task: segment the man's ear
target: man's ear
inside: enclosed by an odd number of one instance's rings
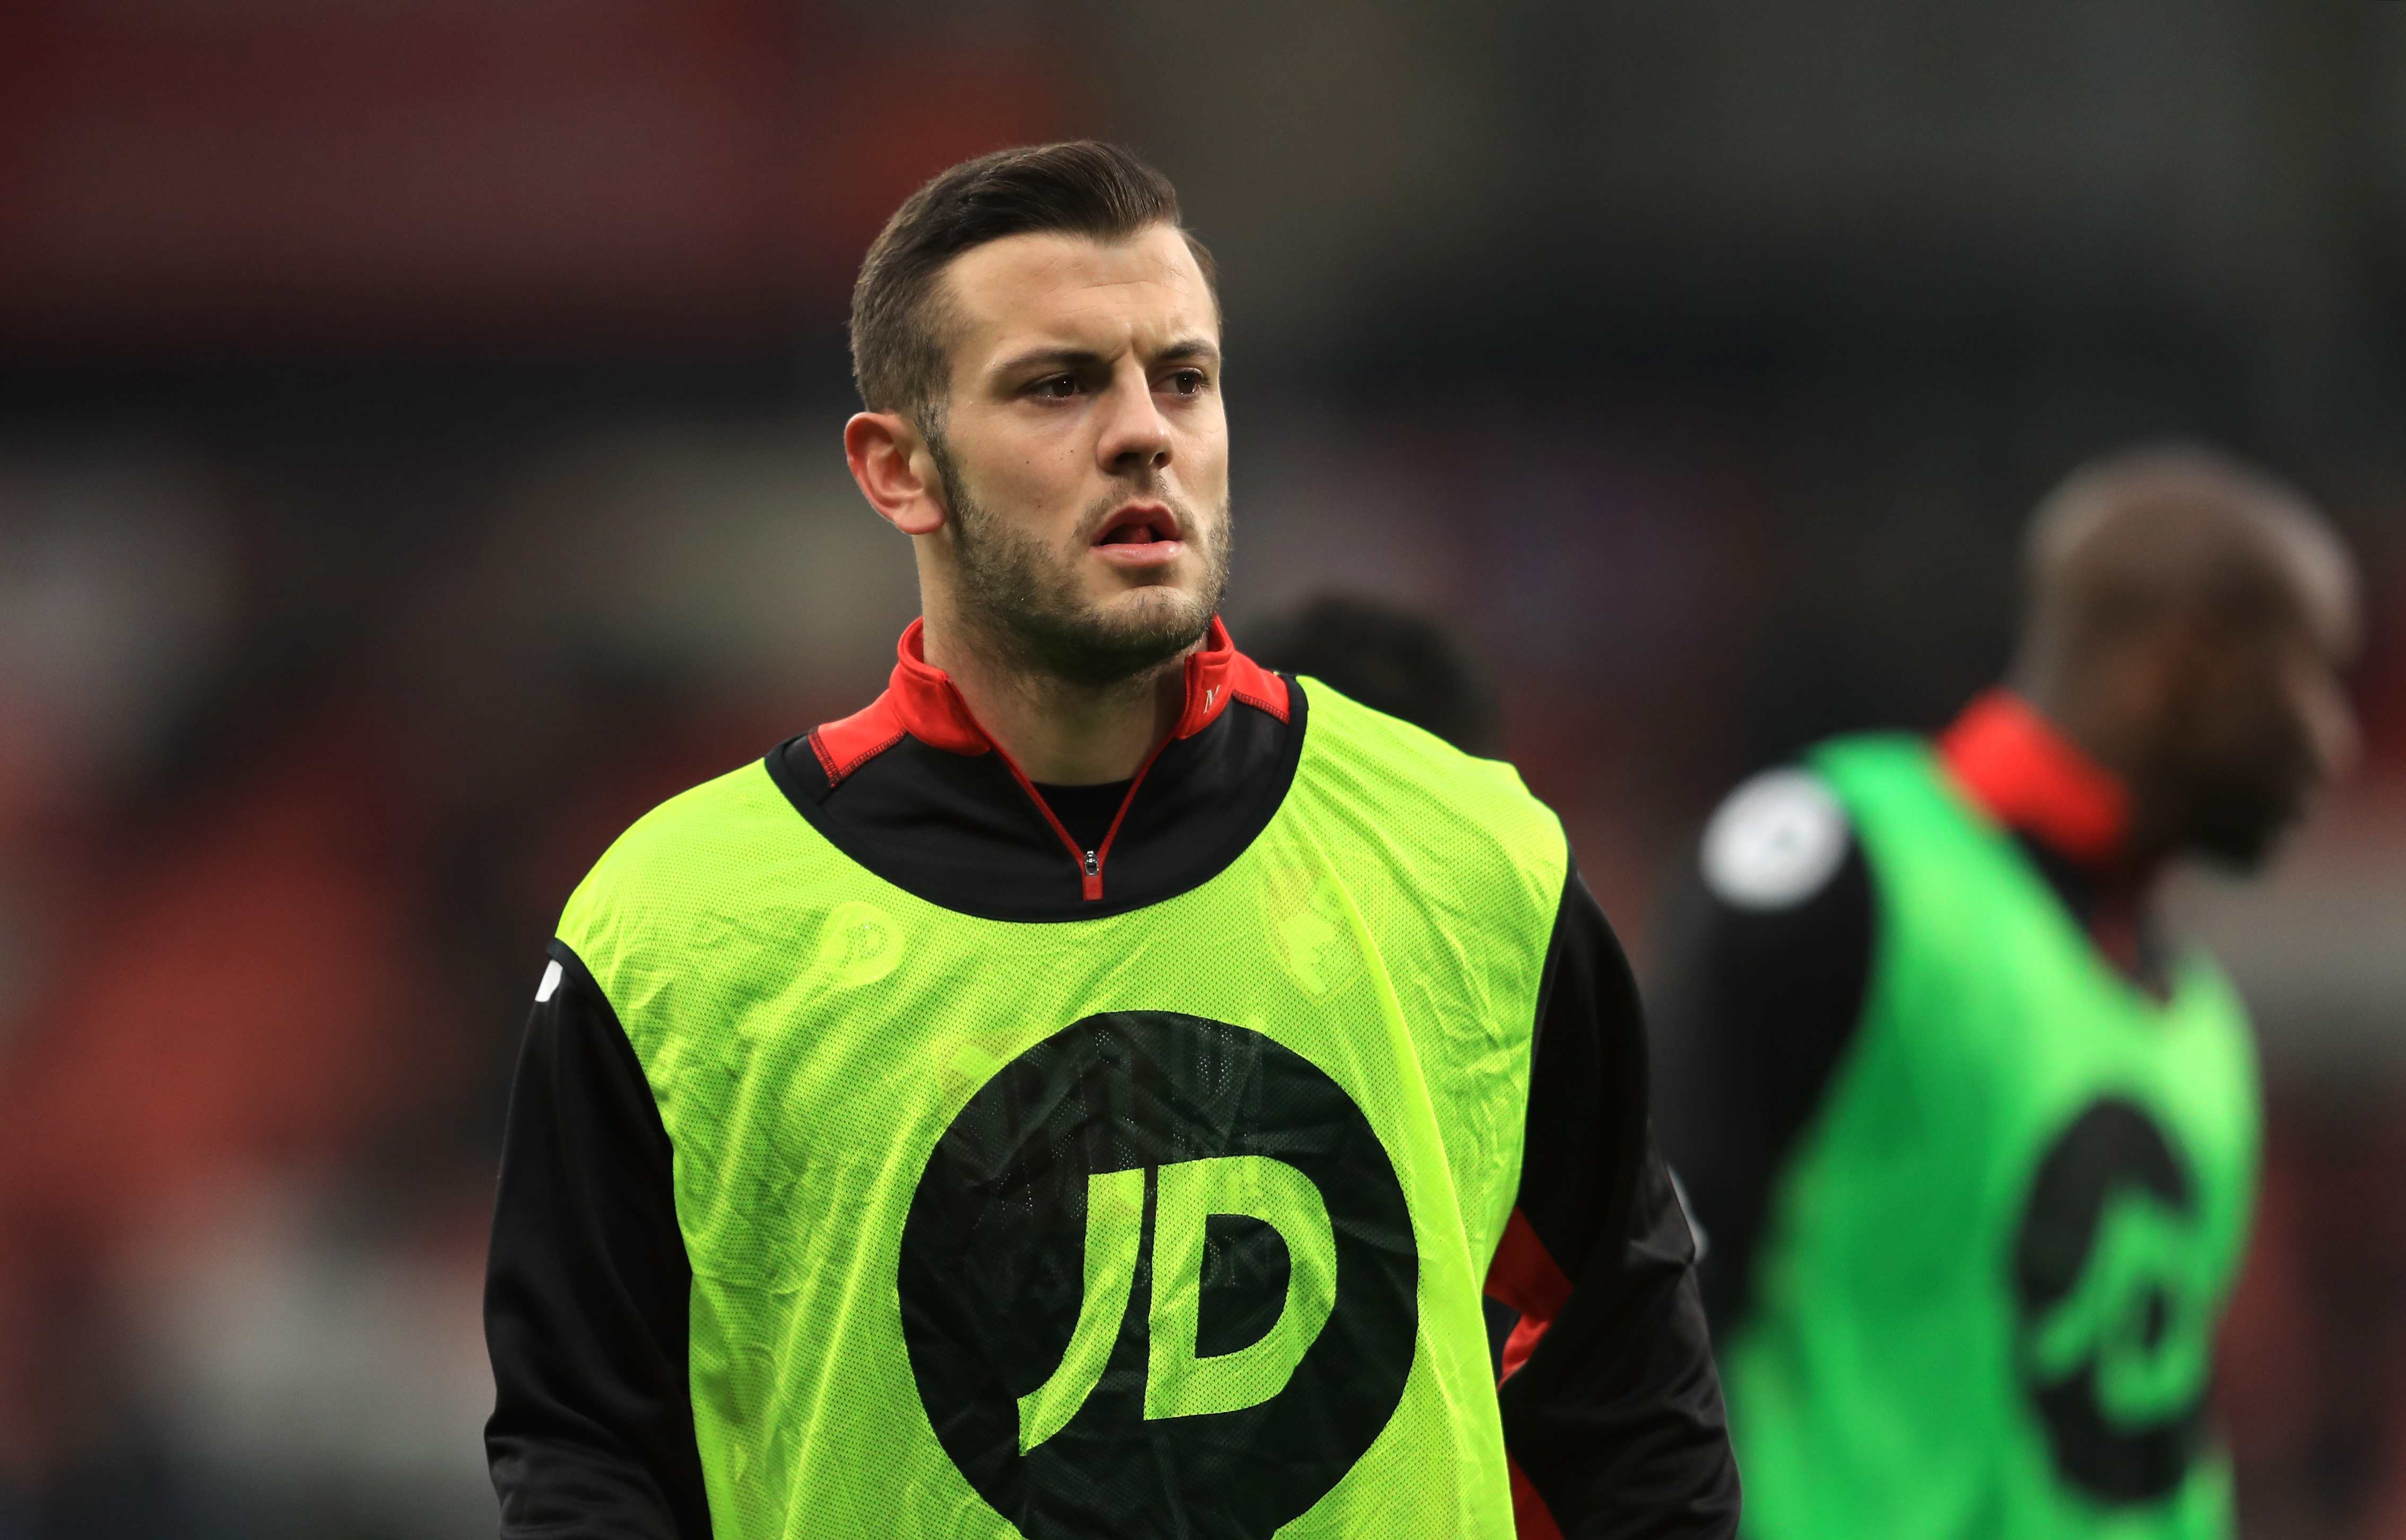
[[[923,436],[905,415],[887,412],[862,412],[850,418],[844,429],[844,443],[848,465],[860,489],[879,516],[907,535],[932,534],[948,521],[948,511]]]

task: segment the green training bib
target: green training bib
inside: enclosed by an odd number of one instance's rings
[[[2203,1426],[2213,1331],[2244,1250],[2259,1137],[2256,1067],[2243,1007],[2203,954],[2183,957],[2168,1002],[2152,1000],[2104,962],[2010,836],[1972,809],[1920,741],[1870,737],[1829,743],[1810,760],[1850,812],[1878,894],[1877,947],[1861,1029],[1774,1195],[1748,1315],[1724,1353],[1733,1435],[1748,1493],[1747,1533],[1760,1540],[2208,1540],[2232,1532],[2229,1470]]]
[[[981,920],[919,899],[857,866],[823,839],[756,764],[674,798],[629,830],[573,895],[559,930],[611,1000],[642,1062],[673,1147],[677,1216],[691,1263],[690,1391],[715,1528],[721,1540],[915,1536],[1511,1536],[1513,1519],[1479,1291],[1517,1189],[1535,1009],[1567,862],[1561,828],[1504,765],[1472,759],[1315,684],[1295,780],[1265,831],[1226,869],[1188,893],[1130,912],[1040,924]]]

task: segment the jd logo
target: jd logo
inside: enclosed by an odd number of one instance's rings
[[[2058,1140],[2041,1165],[2021,1226],[2014,1264],[2021,1321],[2018,1355],[2023,1381],[2044,1424],[2058,1470],[2073,1486],[2107,1504],[2136,1504],[2165,1498],[2180,1485],[2198,1444],[2209,1368],[2211,1322],[2190,1177],[2154,1120],[2130,1100],[2105,1099],[2091,1105]]]
[[[904,1230],[899,1284],[911,1365],[933,1431],[972,1487],[1031,1540],[1085,1536],[1265,1539],[1323,1498],[1368,1448],[1399,1403],[1415,1350],[1418,1260],[1408,1208],[1392,1164],[1365,1116],[1337,1083],[1302,1057],[1250,1029],[1171,1012],[1139,1011],[1090,1016],[1039,1043],[987,1081],[940,1140],[919,1181]]]

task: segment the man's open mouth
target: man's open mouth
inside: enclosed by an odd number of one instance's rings
[[[1142,544],[1178,541],[1182,535],[1176,517],[1166,506],[1140,502],[1120,510],[1099,530],[1094,542],[1097,545]]]

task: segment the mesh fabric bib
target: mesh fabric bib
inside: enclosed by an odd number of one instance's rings
[[[1295,780],[1267,827],[1234,863],[1188,893],[1127,913],[1046,923],[986,921],[921,901],[840,855],[754,765],[677,798],[633,826],[572,897],[560,931],[611,999],[643,1065],[673,1146],[676,1209],[691,1264],[690,1390],[714,1521],[721,1540],[891,1536],[1510,1536],[1508,1487],[1479,1292],[1517,1188],[1534,1012],[1567,860],[1559,826],[1505,766],[1472,759],[1316,685]]]
[[[1774,1195],[1748,1316],[1724,1354],[1733,1434],[1748,1491],[1748,1533],[1763,1540],[2052,1540],[2078,1536],[2203,1539],[2230,1533],[2229,1475],[2202,1425],[2212,1333],[2243,1250],[2259,1135],[2254,1060],[2242,1006],[2202,954],[2182,958],[2168,1002],[2151,1000],[2103,961],[2012,839],[1972,809],[1918,741],[1862,738],[1828,744],[1811,760],[1851,814],[1878,893],[1877,946],[1861,1029]]]

